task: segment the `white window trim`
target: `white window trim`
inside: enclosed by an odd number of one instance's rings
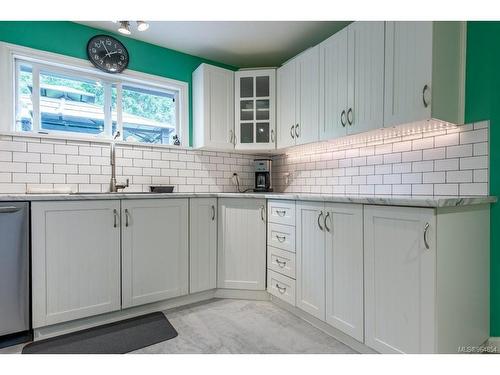
[[[112,81],[118,84],[127,83],[134,85],[147,85],[148,87],[179,92],[176,100],[177,112],[176,112],[181,142],[181,148],[189,148],[189,98],[188,94],[189,86],[187,82],[180,81],[136,71],[127,70],[118,75],[103,72],[94,67],[88,60],[76,58],[7,43],[0,41],[0,132],[4,134],[36,136],[45,136],[37,132],[22,132],[16,131],[15,119],[16,115],[17,86],[16,77],[16,59],[45,65],[51,68],[53,67],[57,70],[69,69],[74,72],[81,71],[83,75],[107,81]],[[53,133],[47,135],[52,138],[75,139],[82,139],[86,141],[112,141],[101,136],[75,135],[67,133],[57,135]],[[170,146],[135,142],[125,142],[123,143],[147,146]],[[121,112],[116,115],[121,117]]]

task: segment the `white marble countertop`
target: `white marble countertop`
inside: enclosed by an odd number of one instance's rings
[[[250,198],[290,200],[322,201],[328,202],[404,206],[425,207],[450,207],[492,203],[497,201],[497,197],[487,196],[474,196],[460,197],[454,196],[450,197],[442,196],[414,196],[392,195],[337,195],[294,193],[181,193],[143,193],[121,192],[119,193],[91,193],[59,194],[0,194],[0,202],[15,201],[60,201],[126,199],[160,199],[209,197],[224,198]]]

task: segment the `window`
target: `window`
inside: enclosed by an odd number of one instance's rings
[[[152,144],[180,144],[185,136],[187,142],[181,143],[187,146],[188,135],[181,126],[182,112],[179,105],[182,88],[163,86],[152,80],[138,79],[134,76],[130,80],[125,74],[115,76],[93,71],[91,67],[84,70],[78,67],[74,68],[16,57],[14,61],[16,86],[15,111],[15,130],[19,132],[28,132],[111,139],[119,132],[120,140]],[[166,79],[158,78],[160,82]]]

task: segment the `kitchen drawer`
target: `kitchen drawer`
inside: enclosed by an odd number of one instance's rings
[[[295,226],[295,201],[279,200],[268,200],[268,221],[272,223],[282,224]]]
[[[268,268],[283,275],[287,276],[295,280],[295,253],[279,249],[269,246],[267,250],[268,263],[267,264]]]
[[[287,277],[268,269],[268,292],[274,296],[281,299],[286,302],[294,306],[295,306],[295,280]]]
[[[295,252],[295,226],[282,225],[274,223],[268,223],[267,239],[268,245],[274,247],[292,252]]]

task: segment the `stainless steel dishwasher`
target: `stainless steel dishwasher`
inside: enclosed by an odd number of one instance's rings
[[[0,202],[0,347],[11,345],[30,340],[30,271],[29,228],[29,204],[25,202]]]

